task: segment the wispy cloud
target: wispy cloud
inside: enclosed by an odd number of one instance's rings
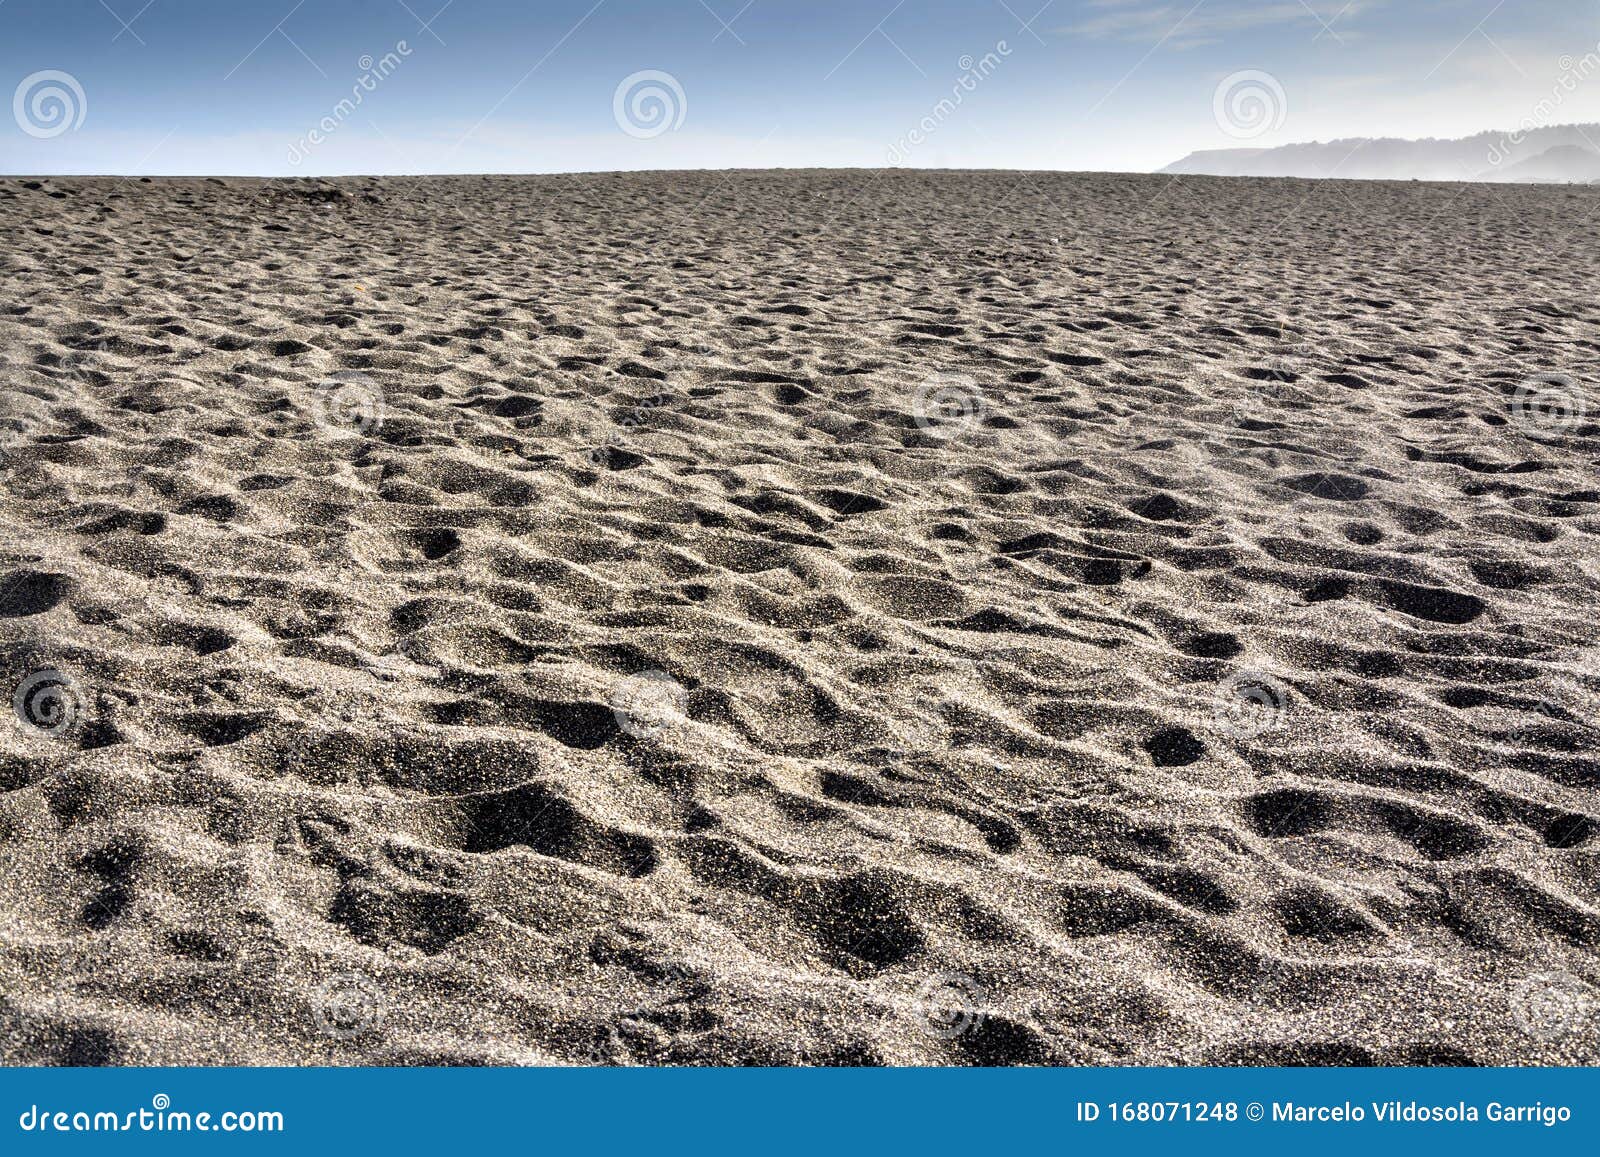
[[[1146,43],[1164,36],[1181,21],[1182,27],[1167,38],[1172,46],[1182,48],[1217,43],[1236,33],[1287,26],[1303,26],[1313,38],[1328,35],[1345,38],[1349,22],[1366,11],[1382,6],[1384,0],[1354,0],[1346,5],[1342,0],[1265,0],[1256,4],[1215,0],[1192,11],[1187,3],[1149,3],[1144,0],[1088,0],[1085,19],[1052,30],[1062,36]]]

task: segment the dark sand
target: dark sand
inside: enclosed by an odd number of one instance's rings
[[[755,173],[320,182],[0,180],[0,692],[0,1057],[12,1063],[1595,1063],[1600,1060],[1600,712],[1600,304],[1600,189],[995,174]]]

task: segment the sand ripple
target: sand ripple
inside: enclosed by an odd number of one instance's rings
[[[257,182],[1,181],[0,692],[31,691],[0,728],[0,1055],[11,1062],[741,1063],[1600,1062],[1600,824],[1595,607],[1600,586],[1600,312],[1593,295],[1599,192],[1581,189],[896,172]]]

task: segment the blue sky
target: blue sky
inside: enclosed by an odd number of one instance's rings
[[[1354,135],[1453,136],[1515,125],[1559,89],[1559,121],[1600,121],[1600,1],[1564,0],[1174,0],[900,0],[546,0],[97,0],[0,0],[0,90],[13,94],[12,115],[0,120],[0,172],[294,174],[553,171],[748,166],[922,166],[1151,170],[1197,148],[1269,145]],[[1248,90],[1236,111],[1216,97],[1227,78]],[[626,97],[643,86],[666,100],[633,106]]]

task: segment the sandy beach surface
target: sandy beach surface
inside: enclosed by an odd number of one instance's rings
[[[10,1063],[613,1064],[1600,1063],[1600,473],[1600,189],[999,173],[814,171],[312,181],[0,179],[0,1058]]]

